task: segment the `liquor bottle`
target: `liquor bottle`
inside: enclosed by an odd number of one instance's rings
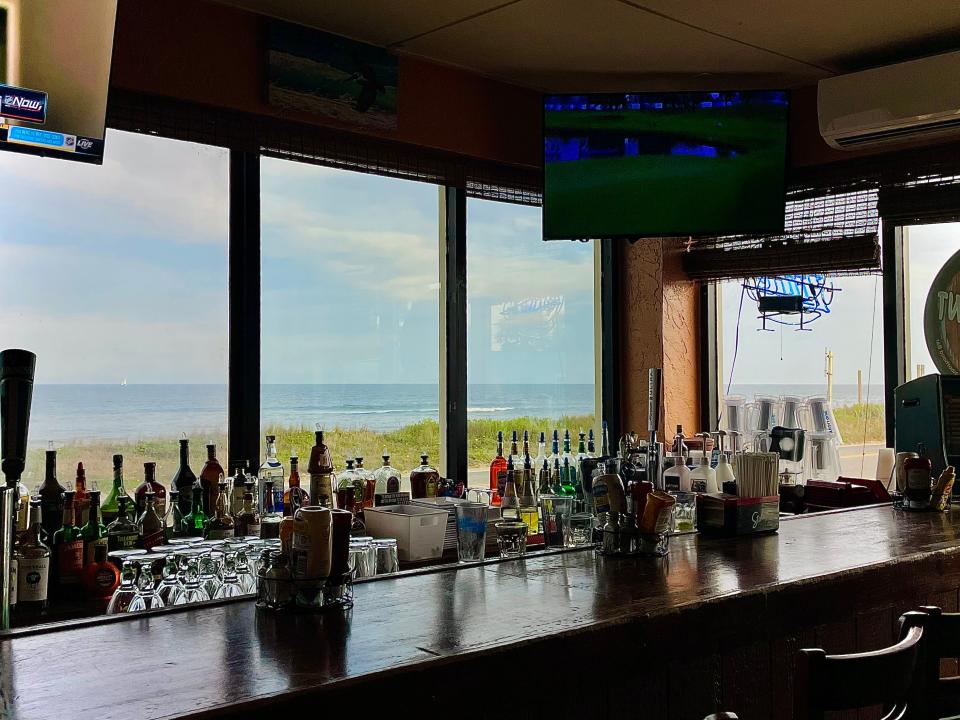
[[[355,471],[354,470],[354,460],[350,458],[345,458],[345,470],[339,474],[336,495],[338,508],[349,510],[354,513],[357,509],[356,489],[354,482]]]
[[[186,519],[181,513],[181,505],[179,501],[179,491],[171,490],[169,494],[168,501],[167,510],[163,517],[166,535],[168,540],[175,537],[183,537],[187,535],[186,526]]]
[[[83,574],[83,585],[89,598],[105,603],[109,601],[115,589],[120,585],[120,574],[115,565],[107,560],[107,547],[103,545],[95,545],[93,560],[85,566]]]
[[[530,455],[527,453],[524,458],[524,464],[520,474],[520,482],[517,491],[521,520],[528,524],[528,532],[533,535],[539,533],[539,517],[535,484]]]
[[[52,538],[61,525],[64,509],[63,494],[66,490],[58,483],[56,475],[56,463],[57,453],[51,441],[46,452],[46,462],[45,477],[38,491],[40,498],[43,521],[43,528],[46,532],[48,538]]]
[[[575,469],[570,462],[570,457],[566,456],[563,459],[563,464],[560,469],[561,486],[561,490],[560,494],[564,496],[573,497],[576,495],[576,489],[578,485],[577,480],[577,474]]]
[[[331,454],[324,441],[324,431],[318,428],[315,432],[315,444],[312,448],[308,465],[309,480],[309,495],[315,504],[323,507],[332,508],[334,504],[334,468]]]
[[[526,457],[530,455],[529,433],[528,430],[523,430],[523,439],[521,452],[520,456],[521,462]]]
[[[282,515],[275,510],[274,499],[275,495],[272,480],[267,480],[264,486],[264,502],[260,518],[260,538],[267,539],[279,538],[280,534],[279,530],[282,519]]]
[[[382,458],[382,465],[374,472],[375,484],[375,495],[379,494],[396,493],[400,491],[401,473],[390,465],[390,456],[385,448]]]
[[[277,456],[276,444],[274,435],[266,435],[266,456],[259,470],[260,507],[265,507],[263,495],[267,481],[272,484],[274,495],[272,503],[278,512],[282,512],[282,504],[283,500],[285,471]]]
[[[118,517],[119,505],[119,498],[124,497],[130,499],[123,485],[123,457],[120,453],[113,456],[113,484],[101,506],[101,511],[103,522],[109,526]]]
[[[587,457],[591,458],[596,457],[596,450],[595,445],[594,432],[591,427],[588,432],[587,449]]]
[[[194,503],[194,487],[197,482],[197,477],[190,467],[189,462],[189,440],[185,436],[179,440],[179,466],[171,481],[170,490],[177,490],[179,494],[178,501],[180,505],[182,516],[186,517],[193,511]],[[201,498],[197,497],[197,503],[202,503]]]
[[[17,564],[17,612],[24,614],[42,613],[48,606],[48,597],[49,577],[51,566],[51,551],[41,539],[42,521],[42,502],[33,500],[30,504],[28,530],[20,539],[16,549],[15,557]]]
[[[513,460],[513,463],[515,468],[519,467],[522,461],[519,451],[518,435],[518,431],[513,430],[511,440],[510,456]]]
[[[543,463],[547,458],[546,449],[546,437],[545,432],[541,431],[539,434],[538,447],[538,453],[532,462],[532,466],[535,472],[542,467]]]
[[[93,563],[98,547],[103,547],[105,554],[108,546],[107,529],[100,520],[100,491],[90,491],[89,496],[87,522],[80,528],[80,536],[83,542],[84,550],[84,567]]]
[[[197,501],[190,506],[190,511],[182,518],[181,523],[184,535],[195,537],[204,537],[205,530],[208,517],[202,506],[202,497],[199,488],[195,485],[195,491],[193,496]],[[180,502],[181,509],[184,503]]]
[[[439,472],[429,465],[429,457],[426,452],[421,455],[421,465],[410,473],[411,493],[411,497],[415,499],[419,498],[436,497],[439,480]]]
[[[561,459],[560,451],[559,436],[558,430],[555,429],[552,436],[551,453],[547,458],[552,468],[556,461]]]
[[[245,489],[247,461],[234,462],[233,473],[231,477],[231,483],[230,512],[235,517],[242,511]]]
[[[145,511],[146,507],[145,499],[147,491],[152,491],[154,495],[155,509],[162,518],[165,514],[166,508],[167,490],[156,478],[156,463],[149,462],[144,464],[144,479],[136,489],[134,493],[134,501],[136,509],[136,515],[139,517]]]
[[[156,509],[154,492],[148,489],[145,494],[145,510],[138,519],[139,537],[139,546],[149,552],[155,547],[164,544],[166,539],[163,521]]]
[[[83,541],[80,535],[80,531],[75,523],[74,504],[74,492],[68,490],[63,493],[63,512],[61,526],[55,533],[53,537],[53,547],[56,560],[55,567],[55,594],[68,593],[78,588],[81,581],[83,562]]]
[[[551,477],[548,461],[544,459],[539,469],[538,486],[538,496],[540,496],[552,494]]]
[[[685,458],[688,456],[688,448],[685,442],[685,437],[683,431],[682,425],[677,425],[676,431],[671,448],[671,452],[676,456],[679,455]]]
[[[242,537],[251,536],[259,537],[261,525],[259,512],[257,510],[254,501],[254,483],[248,481],[246,485],[241,512],[236,518],[235,529],[235,534]]]
[[[503,494],[501,501],[501,514],[504,519],[521,520],[520,507],[516,489],[516,474],[513,462],[513,457],[512,455],[507,458],[507,471]]]
[[[355,455],[355,471],[358,482],[358,490],[363,508],[372,507],[374,503],[375,485],[375,479],[372,473],[365,468],[363,464],[363,456]]]
[[[283,501],[283,516],[292,516],[298,508],[310,505],[310,499],[308,494],[302,489],[301,484],[298,467],[298,457],[295,453],[290,456],[290,472],[288,480],[288,489],[285,491]]]
[[[608,425],[605,419],[602,423],[601,445],[600,456],[605,458],[610,456],[609,442]]]
[[[575,456],[575,460],[578,468],[582,459],[589,457],[586,445],[586,434],[584,431],[580,430],[578,434],[579,438],[577,452]]]
[[[227,513],[227,485],[221,474],[221,479],[218,485],[218,494],[214,504],[215,510],[214,517],[207,520],[206,527],[206,538],[212,540],[217,540],[234,537],[235,525],[233,518]]]
[[[562,495],[561,486],[562,486],[561,479],[561,469],[559,456],[553,459],[553,465],[551,473],[550,485],[552,494],[558,495]]]
[[[207,458],[201,470],[199,482],[203,498],[203,508],[209,517],[215,513],[215,504],[218,496],[220,480],[224,478],[224,469],[216,457],[216,446],[213,442],[206,444]]]
[[[129,514],[131,499],[125,495],[118,497],[118,510],[115,518],[107,527],[107,543],[108,551],[133,549],[137,547],[139,536],[139,529],[136,523],[130,519]]]
[[[88,517],[89,513],[90,496],[86,486],[86,479],[85,470],[82,462],[78,462],[74,487],[75,492],[74,501],[75,515],[78,525],[82,524],[84,519]]]
[[[493,493],[491,499],[491,504],[495,506],[499,506],[501,502],[501,496],[506,479],[507,461],[503,454],[503,432],[498,430],[497,439],[497,449],[495,458],[491,461],[489,472],[489,488]]]

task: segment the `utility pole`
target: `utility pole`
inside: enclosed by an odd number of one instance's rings
[[[863,402],[862,379],[862,370],[858,368],[857,373],[857,404],[862,406]]]
[[[832,402],[833,374],[833,364],[834,354],[829,349],[825,349],[825,373],[827,380],[827,396],[828,402]]]

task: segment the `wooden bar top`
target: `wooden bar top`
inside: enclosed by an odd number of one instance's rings
[[[585,632],[600,632],[626,624],[646,625],[668,616],[689,618],[708,607],[712,618],[739,599],[762,597],[771,613],[770,596],[817,582],[828,584],[855,573],[870,573],[894,563],[960,561],[960,510],[949,514],[910,514],[882,506],[802,517],[783,522],[778,534],[744,539],[706,539],[693,535],[672,538],[667,558],[604,558],[586,550],[360,584],[355,588],[355,606],[349,614],[281,615],[257,610],[250,601],[11,638],[0,641],[0,690],[9,715],[19,720],[210,717],[265,710],[265,706],[293,695],[322,701],[324,694],[373,678],[409,677],[461,662],[467,663],[559,637],[567,641]]]

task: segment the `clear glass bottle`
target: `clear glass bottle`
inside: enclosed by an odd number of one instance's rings
[[[355,457],[355,478],[360,499],[364,508],[372,507],[374,503],[375,485],[375,479],[373,474],[363,466],[363,456],[357,454]]]
[[[120,577],[120,584],[114,592],[108,605],[106,610],[106,614],[118,614],[127,612],[133,600],[137,594],[136,580],[137,578],[137,570],[134,564],[131,560],[124,560],[122,566]]]
[[[323,507],[332,508],[334,504],[334,468],[331,454],[329,448],[325,443],[323,430],[318,428],[315,432],[315,444],[311,450],[310,459],[308,464],[309,484],[309,495],[315,504]]]
[[[145,494],[145,510],[138,519],[138,524],[140,537],[138,545],[149,552],[155,547],[164,544],[166,540],[165,527],[162,519],[157,512],[155,502],[155,496],[152,490],[147,490]]]
[[[385,448],[382,458],[382,465],[374,472],[375,484],[375,494],[395,493],[400,491],[401,473],[396,469],[390,465],[390,456]]]
[[[49,578],[51,566],[51,549],[41,540],[42,522],[42,509],[40,501],[30,501],[28,529],[20,538],[16,546],[15,557],[17,565],[17,596],[16,609],[18,614],[38,614],[44,612],[48,605]]]
[[[205,535],[207,539],[216,540],[230,538],[234,537],[234,520],[227,511],[227,485],[222,475],[218,484],[218,494],[215,501],[214,508],[215,506],[214,516],[206,520]]]
[[[553,466],[551,470],[550,486],[552,494],[558,495],[562,495],[561,488],[561,469],[559,456],[553,459]]]
[[[231,479],[232,483],[232,488],[230,502],[230,511],[233,516],[237,515],[241,512],[243,505],[243,498],[245,491],[247,461],[240,461],[235,464],[234,469],[234,473]]]
[[[510,457],[513,461],[514,467],[519,467],[521,463],[521,459],[519,447],[518,434],[518,430],[513,430],[511,437]]]
[[[267,482],[272,483],[274,496],[272,504],[278,512],[282,512],[285,473],[282,463],[278,460],[276,445],[276,439],[274,435],[266,435],[265,459],[261,465],[258,473],[259,483],[259,499],[260,507],[265,507],[263,495]]]
[[[551,451],[550,455],[547,458],[551,469],[555,464],[560,465],[556,461],[561,461],[559,435],[558,430],[555,429],[552,434]]]
[[[290,458],[290,471],[288,481],[288,489],[284,492],[283,503],[283,516],[292,516],[298,508],[310,505],[310,498],[308,494],[301,486],[298,457],[296,453],[293,453]]]
[[[536,457],[532,461],[532,466],[535,472],[538,472],[541,467],[542,469],[543,463],[547,460],[546,445],[546,434],[542,430],[539,434],[538,447],[538,452]]]
[[[571,451],[571,440],[568,428],[564,433],[563,452],[561,456],[561,489],[563,495],[576,496],[576,489],[579,484],[575,457],[573,455]]]
[[[126,494],[118,497],[118,510],[114,519],[107,527],[107,537],[108,553],[117,550],[129,550],[137,547],[139,538],[139,529],[136,523],[129,518],[129,506],[133,503]]]
[[[83,541],[80,535],[80,529],[75,524],[73,503],[74,491],[64,491],[63,496],[63,510],[61,526],[53,535],[53,548],[56,559],[55,577],[56,581],[56,593],[68,593],[78,590],[82,580],[83,558]]]
[[[84,467],[82,462],[78,462],[74,487],[75,496],[74,497],[75,521],[78,526],[83,526],[87,520],[89,516],[90,497],[86,485],[86,476]]]
[[[587,449],[587,457],[592,458],[596,457],[596,451],[594,433],[594,431],[591,427],[588,432]]]
[[[337,500],[337,507],[355,512],[359,509],[357,506],[355,482],[354,481],[355,472],[354,467],[354,460],[350,458],[345,458],[345,469],[338,475],[336,496]]]
[[[116,453],[113,457],[113,483],[111,488],[101,506],[101,510],[103,521],[108,526],[117,518],[119,507],[119,498],[123,497],[130,498],[123,485],[123,455]]]
[[[168,501],[167,510],[164,516],[165,531],[168,539],[179,537],[186,535],[184,518],[181,514],[181,506],[179,500],[179,491],[171,490],[168,496]]]
[[[255,497],[254,483],[249,481],[246,484],[242,510],[236,519],[235,528],[235,534],[242,537],[251,536],[260,537],[261,522],[260,515],[254,501]]]
[[[136,507],[136,513],[138,516],[142,515],[146,508],[145,497],[148,490],[153,491],[156,512],[161,516],[165,515],[167,490],[156,478],[156,463],[152,462],[144,463],[144,480],[139,484],[134,493],[134,499]]]
[[[539,515],[535,480],[530,457],[528,453],[524,459],[524,463],[521,473],[520,487],[517,491],[521,520],[526,523],[530,534],[535,536],[539,531]]]
[[[203,508],[208,517],[212,517],[215,513],[220,481],[224,479],[224,470],[216,456],[216,445],[211,442],[206,445],[207,457],[198,479],[203,499]]]
[[[516,474],[512,456],[507,457],[507,470],[503,496],[501,500],[501,514],[503,518],[519,521],[521,517],[520,512],[520,507],[516,489]]]
[[[538,475],[538,496],[547,495],[552,494],[551,479],[551,475],[548,461],[545,457],[540,466]]]
[[[503,453],[503,432],[498,430],[496,456],[491,462],[489,472],[489,489],[494,492],[491,497],[491,504],[495,506],[499,506],[506,479],[507,461]]]
[[[260,521],[260,538],[267,539],[279,538],[280,534],[280,523],[282,520],[282,515],[275,510],[274,499],[275,495],[272,480],[267,480],[264,486],[264,503],[261,514]]]

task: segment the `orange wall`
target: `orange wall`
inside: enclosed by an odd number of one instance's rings
[[[112,86],[204,104],[332,126],[337,124],[317,116],[280,110],[265,103],[265,72],[264,22],[261,16],[204,0],[169,0],[147,3],[140,0],[122,0],[119,5],[112,78]],[[541,99],[538,93],[411,57],[401,56],[397,130],[378,134],[395,140],[505,163],[539,166],[541,161]]]

